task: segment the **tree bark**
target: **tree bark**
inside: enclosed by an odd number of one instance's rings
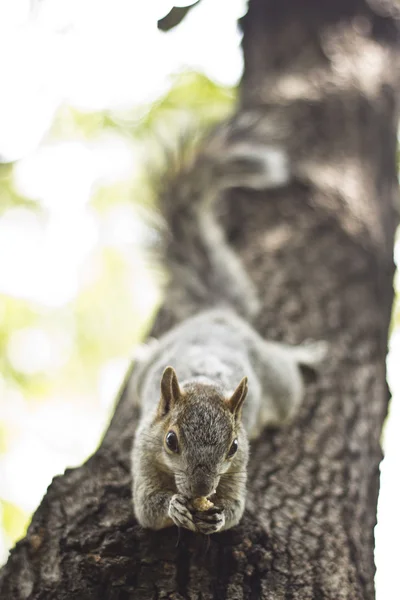
[[[259,288],[264,307],[256,326],[265,337],[297,343],[309,337],[329,341],[329,359],[320,376],[308,382],[306,399],[296,422],[283,431],[266,431],[251,449],[247,510],[239,527],[207,539],[182,531],[172,528],[159,532],[142,531],[132,516],[129,454],[137,418],[125,387],[111,424],[98,451],[82,466],[54,479],[34,516],[26,537],[16,545],[0,577],[0,596],[3,600],[34,599],[167,599],[370,600],[374,598],[374,536],[381,455],[380,436],[389,397],[385,380],[385,359],[393,293],[393,244],[397,216],[398,188],[396,163],[398,72],[398,25],[394,2],[357,0],[250,0],[248,14],[242,19],[245,71],[240,90],[237,134],[268,144],[272,140],[289,154],[294,178],[284,189],[262,193],[234,190],[221,205],[221,215],[228,235]],[[152,332],[157,336],[172,324],[175,312],[166,299]]]

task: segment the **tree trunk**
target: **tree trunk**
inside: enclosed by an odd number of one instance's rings
[[[264,336],[296,343],[310,337],[329,341],[329,359],[321,375],[308,383],[306,399],[296,423],[283,431],[267,431],[251,450],[247,510],[239,527],[207,539],[188,532],[171,528],[157,533],[142,530],[132,518],[129,455],[136,419],[129,397],[123,393],[101,447],[87,463],[54,479],[32,521],[27,536],[14,548],[0,578],[0,596],[3,600],[34,599],[214,599],[328,599],[369,600],[374,598],[374,536],[381,455],[380,436],[388,400],[384,368],[393,291],[393,248],[398,190],[396,156],[398,74],[396,6],[389,1],[343,0],[250,0],[248,13],[242,20],[245,67],[239,102],[238,134],[266,143],[279,143],[290,157],[293,179],[284,189],[262,193],[234,190],[222,205],[221,216],[229,236],[259,288],[264,306],[256,326]],[[173,313],[167,298],[154,327],[156,336],[171,325]]]

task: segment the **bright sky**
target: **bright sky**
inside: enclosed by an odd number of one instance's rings
[[[40,145],[58,107],[64,102],[84,110],[119,109],[151,102],[169,89],[171,75],[187,67],[202,71],[212,79],[223,84],[236,84],[241,76],[242,64],[236,20],[245,10],[245,0],[204,0],[188,14],[183,24],[167,34],[157,31],[156,22],[174,5],[185,5],[189,1],[150,0],[0,0],[0,55],[6,59],[2,61],[0,104],[0,157],[4,162],[18,160],[15,169],[15,187],[24,195],[41,201],[49,213],[45,229],[37,216],[23,208],[9,209],[0,220],[0,292],[48,306],[63,306],[76,295],[79,283],[78,271],[100,235],[88,205],[94,186],[103,181],[118,181],[130,175],[137,149],[131,144],[111,135],[92,144],[76,141]],[[0,409],[1,417],[17,422],[26,420],[26,431],[0,471],[0,494],[32,511],[38,503],[52,476],[91,451],[91,438],[86,446],[82,446],[83,431],[87,432],[93,420],[91,413],[82,409],[78,416],[67,402],[58,402],[41,408],[40,414],[27,416],[23,398],[14,393]],[[396,575],[398,556],[396,541],[400,536],[400,489],[398,471],[400,460],[400,405],[394,401],[385,435],[386,458],[383,464],[377,540],[377,600],[393,600],[398,597]],[[31,355],[43,366],[47,361],[62,360],[71,342],[67,339],[57,341],[58,355],[42,330],[29,330],[15,333],[9,349],[10,358],[25,372],[38,367]],[[109,234],[116,244],[133,235],[140,236],[140,223],[134,214],[116,212]],[[398,399],[400,395],[400,335],[393,336],[389,365],[391,383]],[[111,398],[122,365],[106,365],[98,384]],[[76,433],[66,446],[62,445],[62,432],[56,428],[60,422]],[[45,436],[54,431],[52,442],[61,444],[59,453],[50,453]],[[143,288],[148,290],[146,300],[155,296],[143,273]],[[74,227],[74,245],[68,244],[72,223]],[[93,437],[104,424],[98,421]],[[23,473],[23,479],[17,479],[14,473]],[[43,470],[35,468],[42,460]]]
[[[168,12],[173,3],[166,0],[158,0],[135,2],[131,0],[42,0],[31,4],[37,8],[31,13],[29,0],[3,0],[0,4],[0,53],[6,58],[2,67],[2,81],[4,85],[0,98],[0,156],[7,160],[19,158],[36,147],[50,123],[56,108],[63,100],[82,109],[120,108],[150,102],[168,88],[171,74],[187,66],[201,70],[214,80],[226,84],[235,84],[240,77],[242,64],[236,20],[244,11],[245,0],[204,0],[187,15],[184,25],[164,34],[157,29],[157,19]],[[221,26],[225,37],[221,40]]]

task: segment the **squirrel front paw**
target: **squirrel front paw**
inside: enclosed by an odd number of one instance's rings
[[[193,516],[191,512],[188,507],[188,501],[183,495],[179,494],[175,494],[171,498],[168,511],[169,516],[175,524],[179,527],[183,527],[192,531],[196,531],[196,527],[193,520]]]
[[[193,513],[193,519],[195,526],[197,532],[209,535],[215,533],[219,531],[224,527],[225,523],[225,516],[223,508],[214,507],[204,511],[197,511]]]

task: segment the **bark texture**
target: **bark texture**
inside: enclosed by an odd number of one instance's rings
[[[268,431],[252,448],[247,509],[240,527],[206,540],[183,530],[179,538],[175,528],[156,533],[140,530],[132,516],[129,465],[129,453],[136,419],[129,397],[123,393],[101,447],[85,465],[54,479],[32,521],[26,538],[17,544],[0,576],[1,600],[38,599],[105,599],[300,600],[372,600],[374,596],[373,532],[379,482],[380,436],[389,398],[385,380],[385,358],[392,300],[393,244],[397,215],[398,189],[396,161],[398,74],[398,29],[393,2],[357,0],[250,0],[248,14],[242,19],[245,72],[241,86],[236,135],[279,144],[290,156],[294,177],[283,190],[265,193],[234,191],[221,205],[221,215],[231,243],[237,248],[260,291],[264,306],[257,326],[264,336],[296,343],[306,338],[325,339],[330,343],[330,358],[321,376],[308,383],[306,400],[296,423],[285,431]],[[176,307],[168,306],[168,297],[158,316],[153,333],[158,336],[176,320]]]

